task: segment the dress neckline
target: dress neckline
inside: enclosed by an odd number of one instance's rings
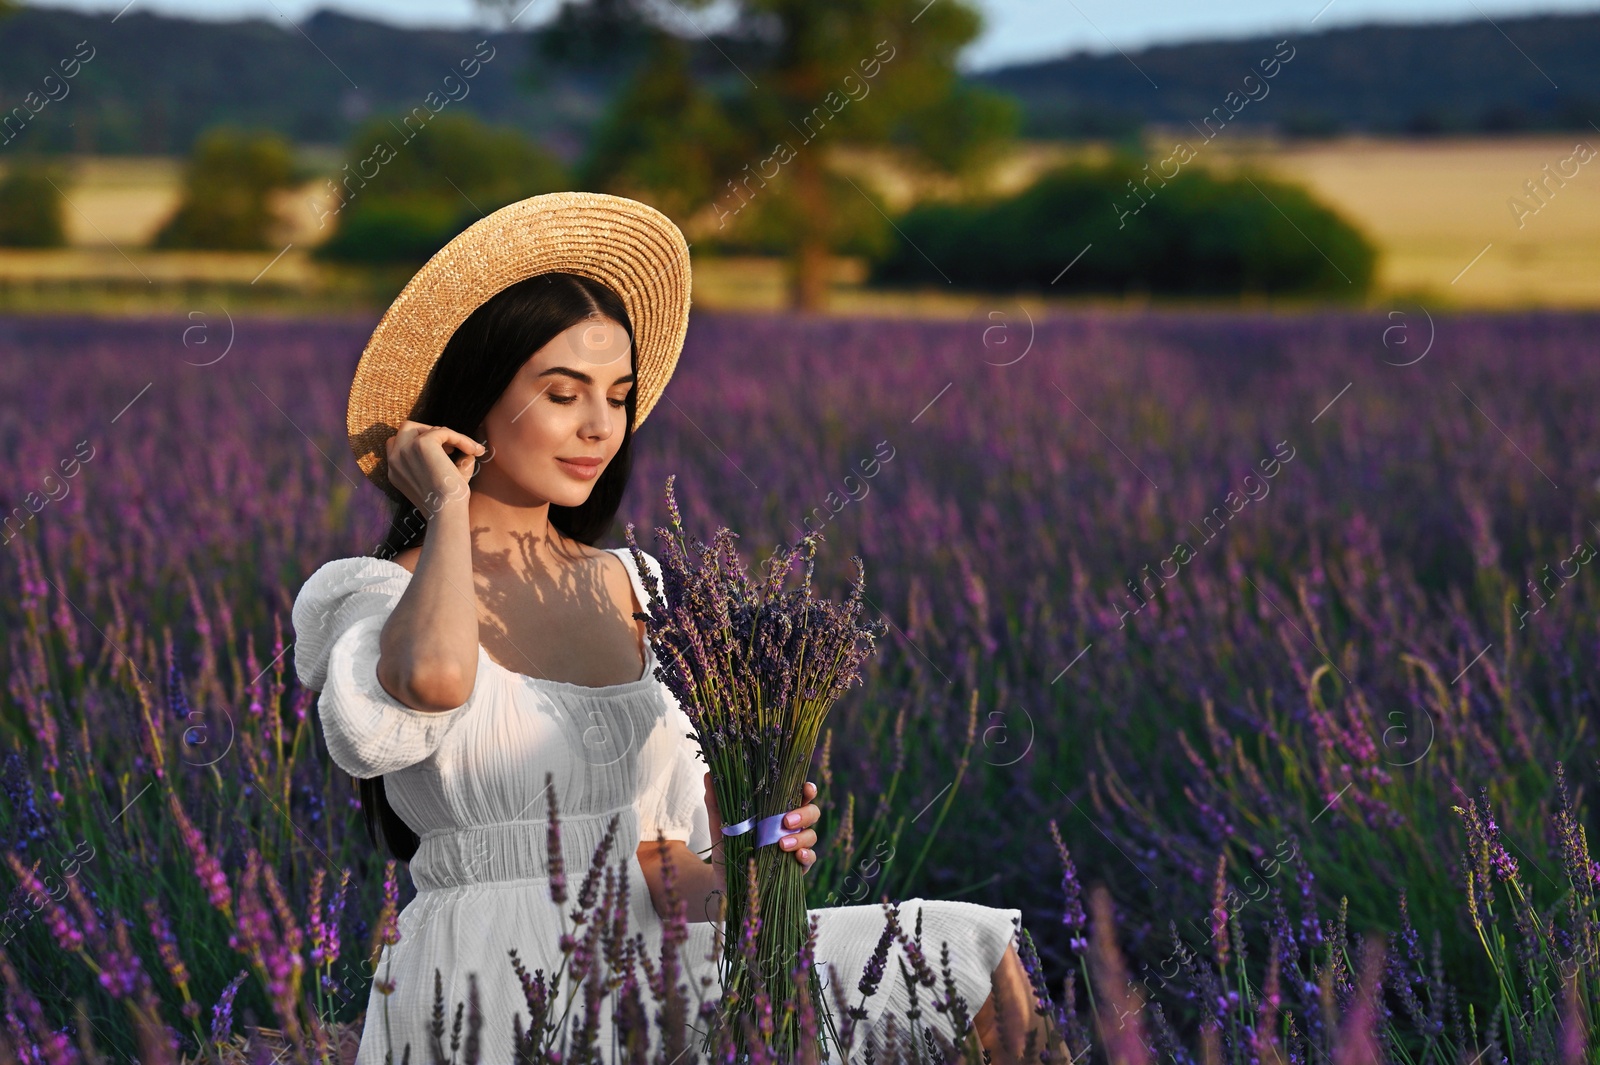
[[[642,639],[644,646],[644,662],[641,676],[635,680],[600,686],[585,685],[534,676],[513,670],[501,664],[489,656],[481,641],[477,642],[479,660],[509,677],[519,679],[534,685],[585,693],[597,693],[630,691],[654,682],[653,667],[656,661],[653,647],[647,633]],[[637,574],[631,558],[625,554],[628,549],[602,549],[619,557],[627,570],[635,598],[643,607],[642,582]],[[405,574],[408,580],[415,573],[393,560],[374,556],[367,556],[373,561],[386,564]]]

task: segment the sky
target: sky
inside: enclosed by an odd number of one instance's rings
[[[973,71],[1078,52],[1131,52],[1150,44],[1292,32],[1301,35],[1327,28],[1373,22],[1495,21],[1540,13],[1600,11],[1599,0],[1183,0],[967,0],[984,15],[984,31],[961,57],[962,69]],[[562,0],[495,0],[511,7],[487,9],[477,0],[27,0],[30,7],[58,7],[112,14],[123,8],[220,21],[251,17],[300,21],[323,6],[353,15],[409,26],[500,26],[514,14],[516,27],[538,25],[553,15]],[[727,6],[721,1],[687,10],[674,0],[659,5],[688,32],[713,30],[726,19]]]

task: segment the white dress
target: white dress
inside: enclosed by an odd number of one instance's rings
[[[528,972],[553,973],[563,959],[558,945],[585,871],[611,816],[621,816],[609,866],[628,855],[629,935],[643,933],[652,963],[659,959],[662,924],[634,855],[639,842],[663,834],[703,853],[710,841],[703,781],[704,768],[688,717],[654,672],[656,657],[647,639],[645,672],[638,680],[599,688],[517,674],[491,660],[481,646],[474,692],[463,706],[442,712],[420,712],[393,698],[376,679],[380,632],[413,575],[395,561],[363,556],[328,561],[305,582],[293,606],[296,672],[307,690],[320,691],[319,716],[329,752],[336,765],[357,778],[383,776],[388,802],[422,840],[408,868],[417,893],[399,915],[400,941],[377,962],[377,977],[394,981],[385,1025],[384,996],[371,990],[358,1065],[383,1065],[388,1031],[397,1065],[408,1041],[413,1065],[426,1063],[436,968],[440,972],[446,1008],[446,1048],[456,1004],[467,1000],[467,973],[476,972],[483,1017],[481,1062],[498,1065],[512,1061],[513,1013],[528,1025],[528,1007],[507,951],[514,947]],[[992,974],[1020,922],[1020,912],[953,900],[906,899],[899,904],[900,926],[911,936],[920,905],[923,922],[922,950],[937,973],[942,940],[949,942],[953,975],[973,1017],[989,994]],[[849,1006],[863,1004],[856,985],[886,923],[881,903],[819,908],[816,961],[830,1006],[829,962],[844,985]],[[689,937],[679,951],[692,1025],[699,996],[720,997],[712,923],[690,914]],[[900,972],[901,946],[893,943],[878,992],[865,1000],[868,1025],[859,1027],[851,1057],[859,1061],[870,1026],[880,1040],[885,1012],[895,1011],[900,1032],[910,997]],[[569,902],[559,909],[548,895],[546,773],[553,773]],[[917,988],[922,1021],[951,1037],[949,1018],[931,1007],[944,992],[942,979],[932,988]],[[655,1000],[640,972],[653,1053],[659,1039]],[[629,550],[618,548],[639,604],[648,599]],[[602,1054],[612,1055],[610,1003],[604,1004],[600,1026]],[[584,1012],[581,993],[572,1005],[573,1033]],[[660,581],[659,562],[646,553],[647,563]],[[690,1031],[691,1048],[698,1051],[700,1034]]]

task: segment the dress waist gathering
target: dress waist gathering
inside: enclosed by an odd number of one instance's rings
[[[418,892],[508,881],[549,880],[549,820],[527,819],[427,831],[421,835],[419,846],[410,863],[410,874]],[[613,816],[618,821],[607,863],[614,866],[620,853],[631,861],[639,843],[636,811],[631,805],[599,813],[559,816],[560,848],[565,875],[571,880],[582,880]]]

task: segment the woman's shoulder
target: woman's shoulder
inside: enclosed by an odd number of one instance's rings
[[[295,649],[296,668],[303,683],[311,690],[321,690],[326,674],[329,651],[340,635],[363,618],[390,610],[403,594],[411,576],[410,572],[391,560],[374,556],[353,556],[328,561],[317,568],[300,588],[291,610],[291,623],[296,636]]]
[[[660,566],[654,555],[640,546],[630,546],[625,544],[618,547],[604,549],[633,562],[636,554],[644,559],[649,569],[659,574]]]
[[[369,575],[396,575],[396,567],[413,576],[423,548],[419,545],[402,550],[389,558],[374,556],[357,556],[335,559],[323,564],[313,575],[336,576]],[[605,554],[617,555],[630,563],[635,562],[630,547],[598,548],[585,545],[590,558],[601,558]],[[652,554],[639,549],[647,568],[659,577],[660,565]]]
[[[416,545],[387,558],[378,556],[356,556],[334,559],[324,563],[307,579],[301,590],[300,596],[337,593],[338,589],[361,584],[390,581],[404,582],[414,575],[422,548]],[[645,582],[662,580],[661,566],[654,556],[641,548],[637,550],[645,563],[641,572],[631,547],[623,546],[614,548],[587,548],[594,553],[589,557],[598,558],[606,554],[615,554]]]
[[[305,587],[318,587],[333,583],[355,579],[409,577],[413,568],[401,564],[394,559],[368,555],[361,555],[333,559],[323,563],[306,580]]]
[[[324,616],[330,606],[357,591],[391,592],[401,590],[411,575],[410,571],[391,560],[374,556],[353,556],[326,561],[305,580],[297,595],[291,616],[297,631],[306,627],[317,617]]]
[[[393,556],[392,561],[409,572],[414,574],[422,549],[421,544],[400,551]]]
[[[662,581],[662,572],[660,564],[654,556],[642,548],[635,548],[624,545],[616,548],[607,548],[606,550],[618,555],[637,575],[641,583],[647,588]],[[634,551],[643,559],[644,565],[641,569],[635,556]]]

